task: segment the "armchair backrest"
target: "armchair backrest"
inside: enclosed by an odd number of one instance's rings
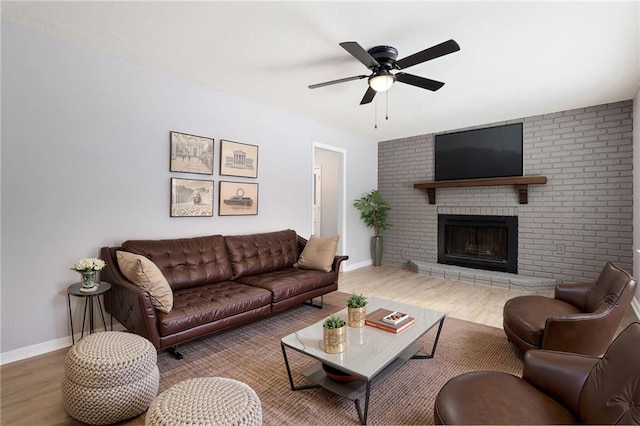
[[[581,423],[588,424],[638,424],[640,420],[640,362],[638,358],[640,351],[640,323],[633,323],[626,328],[611,344],[602,359],[598,362],[589,375],[583,387],[578,404],[578,416]]]
[[[591,313],[598,310],[602,311],[602,306],[606,303],[605,310],[610,306],[616,307],[621,304],[626,310],[635,292],[636,283],[632,276],[609,261],[600,274],[597,281],[590,291],[586,300],[584,310]],[[623,303],[628,299],[629,303]]]

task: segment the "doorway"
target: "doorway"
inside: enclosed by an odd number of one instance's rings
[[[346,150],[318,143],[313,143],[313,189],[312,204],[312,233],[319,236],[325,236],[340,235],[339,246],[339,252],[344,254],[346,245],[346,232],[345,227],[346,205],[345,201],[346,185],[345,179],[346,173]]]

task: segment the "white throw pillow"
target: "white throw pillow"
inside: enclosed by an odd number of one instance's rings
[[[173,305],[173,292],[166,279],[158,267],[146,257],[128,252],[122,251],[117,251],[116,254],[118,263],[121,271],[130,281],[148,291],[149,291],[153,305],[158,310],[165,313],[171,312]]]
[[[293,266],[304,269],[311,269],[320,270],[326,272],[330,272],[333,264],[334,258],[336,254],[339,237],[338,235],[327,237],[318,237],[312,234],[298,260]]]

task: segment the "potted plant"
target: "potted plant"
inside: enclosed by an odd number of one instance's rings
[[[346,337],[346,324],[344,320],[335,314],[326,319],[323,324],[323,341],[324,351],[328,353],[340,353],[345,351],[347,346]]]
[[[353,327],[362,327],[365,325],[366,313],[366,306],[368,302],[366,298],[361,294],[357,294],[353,293],[347,300],[348,314],[348,326]]]
[[[368,228],[373,228],[375,234],[371,242],[371,248],[373,263],[374,266],[380,266],[382,261],[383,243],[381,233],[382,231],[390,229],[391,225],[387,221],[387,214],[391,207],[383,198],[379,190],[372,190],[371,192],[363,194],[361,198],[355,200],[353,206],[360,211],[360,217]]]

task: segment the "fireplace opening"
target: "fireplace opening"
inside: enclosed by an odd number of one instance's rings
[[[440,263],[488,270],[517,273],[517,252],[518,218],[514,216],[486,216],[464,215],[438,215],[438,262]]]

